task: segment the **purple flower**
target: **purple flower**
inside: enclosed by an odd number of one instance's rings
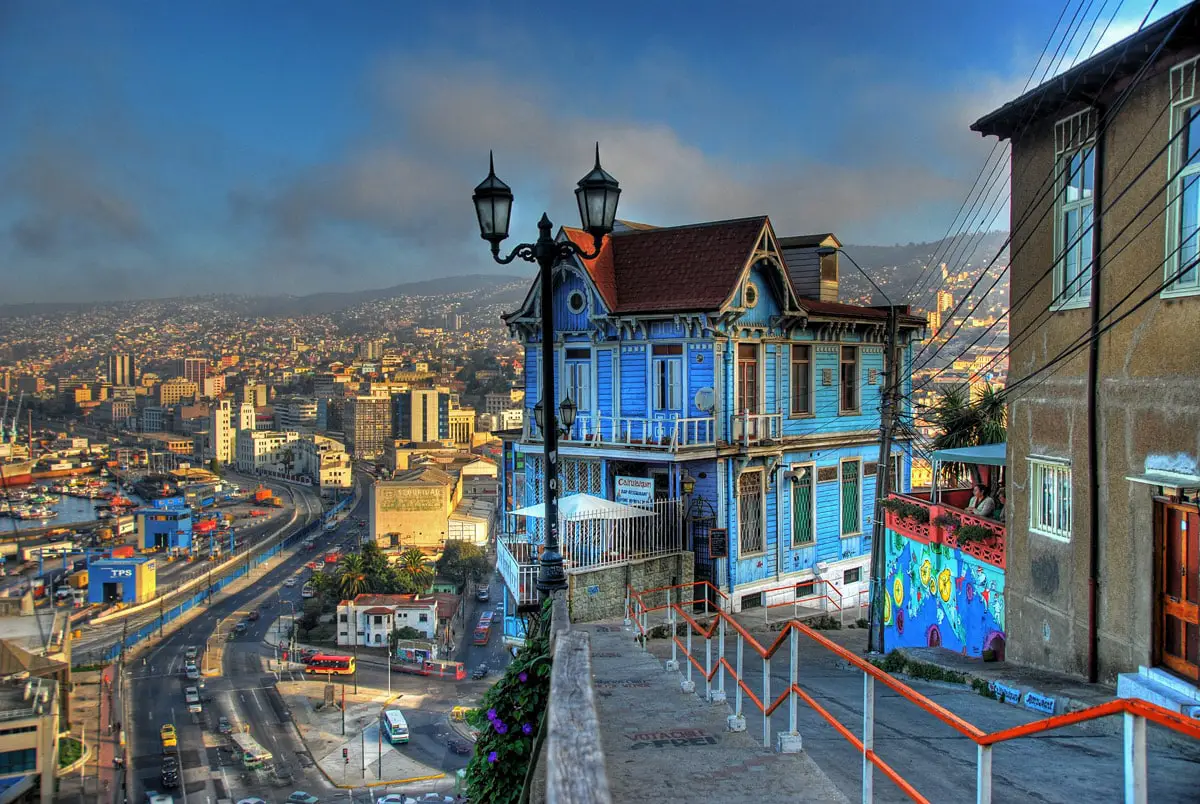
[[[497,751],[493,751],[488,754],[487,759],[488,763],[495,763],[498,758]]]
[[[487,720],[494,722],[498,716],[496,710],[493,708],[488,710],[487,715]]]
[[[503,735],[507,733],[508,727],[503,723],[499,721],[494,722],[494,727],[497,734]]]
[[[525,735],[529,735],[532,733],[533,729],[532,725],[529,723],[525,723],[522,727],[522,731]]]
[[[518,674],[518,678],[521,683],[526,683],[528,679],[528,676],[526,672],[522,672]]]

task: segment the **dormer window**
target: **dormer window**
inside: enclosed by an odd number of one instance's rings
[[[567,306],[569,311],[574,314],[578,314],[583,313],[586,307],[586,299],[583,293],[579,290],[575,290],[570,292],[567,298]]]
[[[752,282],[747,282],[743,294],[744,307],[751,308],[756,307],[759,297],[759,292],[757,286]]]

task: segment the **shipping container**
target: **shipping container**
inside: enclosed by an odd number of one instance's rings
[[[269,500],[274,496],[271,491],[271,490],[264,486],[259,486],[254,493],[254,502],[263,502]]]
[[[129,558],[134,556],[134,547],[130,545],[124,545],[114,548],[111,552],[112,558]]]
[[[88,571],[85,569],[76,572],[69,576],[67,580],[70,587],[74,589],[82,589],[88,587]]]

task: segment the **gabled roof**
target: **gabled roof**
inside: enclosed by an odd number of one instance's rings
[[[807,247],[816,247],[828,243],[838,248],[842,245],[841,241],[832,233],[818,233],[814,234],[800,235],[779,238],[778,243],[781,248],[798,247],[802,248]]]
[[[1061,118],[1063,105],[1073,103],[1094,103],[1095,94],[1106,90],[1105,95],[1119,91],[1123,79],[1138,72],[1161,45],[1158,61],[1169,61],[1170,55],[1190,48],[1200,41],[1200,6],[1191,3],[1100,52],[1061,74],[1050,79],[976,121],[969,128],[985,136],[994,135],[1002,139],[1017,138],[1036,121],[1057,115]]]
[[[663,228],[632,228],[607,236],[596,259],[581,261],[613,314],[656,312],[706,311],[719,309],[730,296],[748,261],[768,220],[765,215],[747,218]],[[590,251],[593,245],[591,236],[580,230],[564,227],[564,232],[577,245]]]

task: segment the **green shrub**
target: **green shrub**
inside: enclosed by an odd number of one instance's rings
[[[902,520],[911,520],[923,524],[928,523],[930,519],[929,508],[901,499],[890,498],[881,501],[879,505],[895,514]]]
[[[550,603],[548,599],[538,622],[530,624],[525,643],[504,674],[484,695],[479,706],[468,717],[468,723],[480,731],[474,754],[466,769],[466,779],[469,798],[473,801],[485,801],[491,804],[513,804],[521,798],[530,766],[537,752],[549,696],[551,665],[549,646]]]
[[[68,766],[80,759],[83,754],[83,745],[81,741],[72,737],[64,737],[59,739],[59,768]]]

